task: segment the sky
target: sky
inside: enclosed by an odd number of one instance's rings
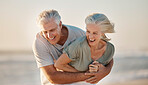
[[[54,9],[58,11],[61,16],[62,20],[63,23],[79,27],[85,30],[85,25],[84,21],[86,17],[90,14],[95,13],[102,13],[106,15],[110,20],[111,22],[115,24],[115,29],[116,33],[108,34],[108,36],[112,39],[111,41],[115,46],[117,52],[134,51],[146,51],[148,52],[148,21],[148,0],[0,0],[0,51],[20,51],[18,50],[31,51],[32,49],[32,44],[35,37],[36,33],[40,31],[40,29],[36,22],[37,17],[41,12],[45,10]]]

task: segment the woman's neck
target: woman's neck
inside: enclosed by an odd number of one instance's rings
[[[91,46],[91,49],[94,50],[101,50],[104,46],[105,48],[106,42],[102,40],[100,40],[98,44],[94,46]]]
[[[96,60],[100,58],[104,53],[106,49],[106,42],[102,40],[101,40],[97,46],[95,47],[91,47],[91,58],[94,60]]]

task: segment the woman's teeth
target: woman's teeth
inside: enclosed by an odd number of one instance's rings
[[[55,36],[52,38],[50,38],[48,39],[52,40],[56,37]]]
[[[96,40],[94,39],[90,39],[91,42],[94,42]]]

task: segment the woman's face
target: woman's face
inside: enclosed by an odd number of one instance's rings
[[[89,46],[97,46],[98,45],[101,38],[101,36],[102,34],[99,26],[95,24],[87,24],[86,27],[86,35]]]

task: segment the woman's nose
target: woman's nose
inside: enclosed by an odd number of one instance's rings
[[[93,36],[90,32],[89,37],[89,38],[93,38]]]

